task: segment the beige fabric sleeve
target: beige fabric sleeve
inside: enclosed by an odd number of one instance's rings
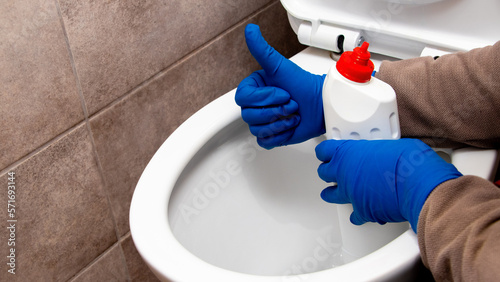
[[[392,62],[384,62],[376,76],[389,84],[396,90],[401,127],[403,137],[419,138],[433,147],[459,147],[468,145],[486,148],[500,148],[500,42],[492,46],[461,53],[442,56],[436,59],[430,57]],[[420,214],[418,225],[418,239],[423,262],[431,271],[437,281],[500,281],[500,189],[487,180],[471,176],[464,176],[459,178],[442,183],[430,194]]]
[[[460,147],[466,145],[488,148],[500,147],[500,41],[493,46],[442,56],[436,59],[425,57],[393,62],[384,62],[375,76],[391,85],[396,90],[402,134],[403,137],[419,138],[430,145],[436,147]]]
[[[490,182],[481,178],[473,176],[464,176],[443,183],[434,189],[424,205],[419,218],[417,234],[423,262],[431,271],[436,281],[500,281],[500,189]]]

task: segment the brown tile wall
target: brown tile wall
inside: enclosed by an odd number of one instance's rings
[[[233,0],[135,1],[5,0],[0,5],[0,150],[0,205],[5,207],[0,213],[2,225],[15,224],[15,233],[4,227],[0,228],[0,281],[156,281],[136,251],[129,232],[128,213],[130,202],[137,180],[149,160],[165,139],[189,116],[214,99],[237,86],[238,82],[259,67],[246,49],[243,33],[244,27],[249,22],[258,23],[269,43],[286,56],[291,56],[302,49],[288,23],[286,13],[277,0]],[[8,179],[10,171],[15,173],[15,199],[10,196],[15,209],[14,222],[8,222]],[[8,273],[11,248],[15,248],[15,275]]]

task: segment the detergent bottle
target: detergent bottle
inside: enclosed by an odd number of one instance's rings
[[[353,51],[347,51],[343,53],[336,64],[329,70],[323,86],[323,105],[327,139],[400,139],[399,119],[395,92],[390,85],[372,76],[374,65],[370,59],[370,55],[368,51],[369,43],[364,42],[360,47],[356,47]],[[382,225],[375,223],[366,223],[360,226],[356,226],[350,222],[350,215],[353,209],[351,204],[338,205],[339,226],[342,239],[342,257],[346,263],[350,262],[366,255],[385,245],[395,238],[394,234],[399,235],[409,228],[408,223],[389,223]]]

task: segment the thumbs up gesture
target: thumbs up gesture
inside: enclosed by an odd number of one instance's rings
[[[320,135],[325,132],[322,97],[322,89],[325,76],[311,74],[284,57],[267,43],[262,36],[259,27],[253,24],[248,24],[245,30],[246,43],[250,52],[263,69],[253,73],[242,81],[238,86],[235,97],[236,102],[241,108],[241,114],[243,119],[249,126],[251,133],[257,137],[257,141],[260,146],[267,149],[292,144],[299,143]]]

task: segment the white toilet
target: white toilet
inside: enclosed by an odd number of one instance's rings
[[[316,172],[319,162],[315,157],[314,147],[324,139],[320,137],[301,144],[266,150],[259,147],[240,116],[240,108],[234,103],[234,90],[217,99],[189,118],[166,140],[153,157],[140,178],[133,196],[130,212],[130,225],[132,237],[137,249],[147,264],[161,281],[398,281],[414,279],[420,259],[416,235],[410,229],[387,237],[384,242],[373,243],[373,252],[350,263],[344,263],[340,250],[342,239],[339,234],[336,207],[321,200],[318,193],[328,185],[319,179]],[[500,2],[493,0],[482,1],[480,8],[473,0],[423,0],[419,1],[347,0],[281,0],[288,12],[290,21],[301,42],[311,46],[292,58],[297,64],[313,73],[324,74],[334,64],[329,51],[351,50],[365,40],[369,42],[373,60],[377,69],[382,59],[401,59],[426,55],[435,55],[493,44],[500,36],[500,31],[491,29],[479,30],[482,25],[500,26]],[[494,150],[480,150],[468,148],[457,150],[439,150],[440,154],[453,162],[462,173],[491,178],[496,168],[498,153]],[[474,22],[465,18],[477,17]]]

